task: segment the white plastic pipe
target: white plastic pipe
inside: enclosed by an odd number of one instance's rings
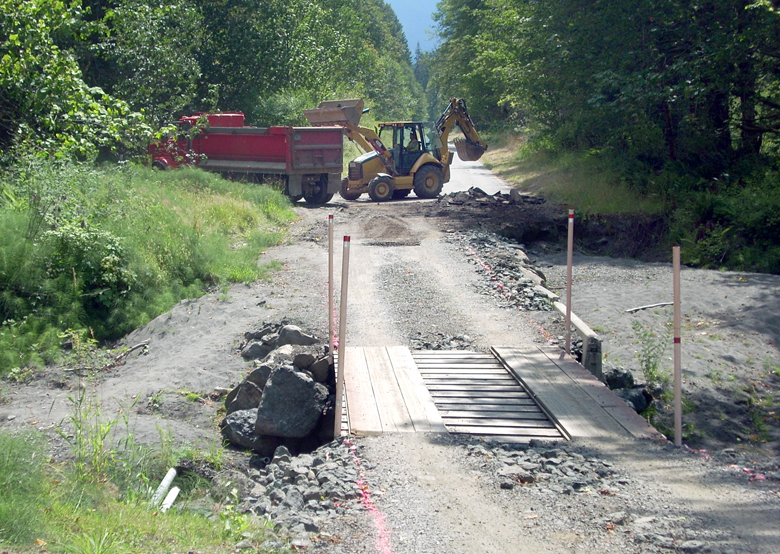
[[[163,498],[166,494],[173,480],[176,476],[177,472],[174,468],[170,468],[161,483],[158,487],[152,498],[152,504],[155,506],[159,505]]]
[[[161,513],[167,512],[171,507],[175,501],[180,491],[179,487],[173,487],[170,491],[166,496],[164,500],[160,509]]]

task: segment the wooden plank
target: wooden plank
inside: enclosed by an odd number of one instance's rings
[[[460,384],[456,383],[438,384],[434,384],[428,383],[427,386],[433,396],[437,395],[440,392],[459,392],[459,391],[471,393],[476,396],[484,392],[512,393],[525,394],[524,391],[518,389],[516,385],[509,384],[505,385],[499,384]]]
[[[344,367],[345,375],[345,394],[347,398],[347,405],[349,412],[349,421],[351,432],[360,435],[374,435],[382,433],[382,427],[363,349],[354,347],[347,347],[345,353]]]
[[[479,398],[484,399],[488,398],[497,400],[506,399],[526,399],[530,398],[529,393],[522,392],[483,391],[477,394],[469,391],[435,391],[432,395],[435,401],[439,399],[454,399],[456,398],[471,399]]]
[[[485,374],[486,375],[508,375],[505,369],[500,366],[479,368],[468,367],[464,368],[451,366],[444,366],[437,368],[429,368],[427,369],[417,366],[418,370],[421,375],[430,376],[445,375],[449,374],[458,375]]]
[[[415,430],[421,432],[435,432],[446,433],[447,430],[429,392],[426,387],[408,348],[400,346],[386,347],[387,354],[396,375],[403,398]]]
[[[439,412],[443,418],[470,418],[479,419],[484,418],[488,419],[494,417],[508,419],[514,419],[518,418],[529,419],[548,420],[546,415],[538,408],[526,411],[512,411],[486,410],[446,410]]]
[[[612,438],[618,436],[626,436],[627,432],[570,377],[537,348],[522,349],[511,347],[495,347],[494,351],[534,396],[549,415],[573,437],[589,437]]]
[[[558,439],[562,438],[560,433],[556,428],[544,429],[528,428],[518,432],[518,430],[513,428],[473,426],[453,426],[447,425],[448,428],[451,433],[460,433],[478,435],[486,434],[489,435],[512,435],[510,436],[524,435],[529,437]]]
[[[374,391],[383,432],[399,432],[404,431],[409,432],[415,430],[405,404],[391,363],[385,349],[381,347],[364,347],[365,356],[369,373]]]
[[[547,420],[515,420],[496,418],[479,419],[469,418],[444,418],[445,424],[449,426],[476,426],[485,427],[508,428],[520,429],[531,428],[555,428],[554,424]]]
[[[424,379],[426,383],[434,383],[442,381],[465,381],[488,382],[509,382],[518,387],[517,381],[505,371],[502,373],[496,373],[488,374],[468,372],[460,373],[425,374]]]
[[[529,397],[521,398],[513,398],[509,399],[501,397],[499,398],[463,398],[441,397],[439,398],[434,398],[436,405],[439,410],[448,409],[452,409],[449,407],[468,406],[494,406],[498,407],[513,406],[534,406],[538,407],[534,400]]]

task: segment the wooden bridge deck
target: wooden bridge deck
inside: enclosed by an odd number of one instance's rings
[[[491,354],[457,351],[417,351],[413,354],[405,346],[387,347],[346,347],[344,368],[348,431],[357,435],[369,435],[387,432],[441,432],[464,433],[507,442],[527,442],[534,438],[549,440],[583,437],[628,437],[661,438],[660,434],[579,364],[556,349],[536,348],[494,347]]]

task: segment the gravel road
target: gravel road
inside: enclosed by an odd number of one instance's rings
[[[566,552],[615,553],[695,552],[768,554],[780,552],[780,474],[776,436],[770,433],[766,443],[717,443],[706,450],[680,449],[641,441],[541,444],[512,448],[454,436],[415,434],[390,434],[353,440],[339,448],[350,448],[352,469],[346,472],[363,493],[361,498],[346,500],[318,516],[317,533],[295,537],[297,547],[323,553],[428,553],[474,554]],[[288,242],[265,253],[260,262],[279,261],[283,267],[271,282],[231,287],[230,291],[184,302],[127,338],[128,346],[149,339],[147,350],[101,376],[97,386],[102,394],[120,402],[138,399],[136,431],[142,441],[153,441],[161,424],[181,443],[212,443],[219,438],[214,422],[217,403],[184,401],[185,391],[210,392],[235,385],[247,371],[235,348],[243,332],[266,321],[288,320],[321,337],[327,337],[327,216],[334,214],[338,269],[343,235],[351,236],[347,334],[344,338],[350,346],[406,345],[418,349],[465,349],[483,351],[494,345],[525,345],[557,341],[556,316],[526,293],[528,282],[505,262],[525,259],[519,244],[508,246],[492,231],[509,221],[518,225],[544,219],[527,205],[514,215],[482,209],[411,198],[387,203],[333,201],[323,208],[300,207]],[[47,431],[68,416],[67,396],[82,385],[72,373],[52,368],[25,386],[10,385],[0,416],[4,428],[34,426]],[[653,266],[603,263],[588,273],[600,287],[634,282]],[[763,331],[746,338],[737,333],[721,333],[718,344],[743,357],[740,348],[768,346]],[[532,254],[555,279],[558,272],[554,244],[536,242]],[[618,325],[612,325],[614,350],[630,339]],[[777,388],[772,375],[751,376],[772,392]],[[695,377],[701,390],[715,390],[724,383]],[[595,326],[601,321],[595,311],[583,315]],[[243,455],[234,451],[229,457],[239,468]],[[755,294],[772,285],[756,280]],[[707,315],[708,329],[715,331],[716,322]],[[770,360],[778,359],[776,347],[770,347]]]

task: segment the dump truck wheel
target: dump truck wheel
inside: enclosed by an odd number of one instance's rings
[[[443,176],[440,169],[433,165],[423,165],[416,173],[414,177],[414,192],[420,198],[430,199],[438,197],[442,190],[443,186]]]
[[[412,189],[396,189],[393,193],[393,199],[402,199],[408,196],[412,191]]]
[[[342,198],[349,201],[353,201],[358,199],[362,193],[360,192],[350,191],[347,189],[348,183],[348,179],[344,178],[341,182],[341,185],[339,193]]]
[[[333,195],[332,193],[328,193],[326,182],[325,184],[322,179],[315,182],[305,184],[303,187],[303,197],[308,204],[321,205],[326,203],[332,199]]]
[[[368,191],[369,195],[373,201],[380,202],[391,200],[395,189],[394,184],[390,178],[386,176],[377,176],[370,181]]]

